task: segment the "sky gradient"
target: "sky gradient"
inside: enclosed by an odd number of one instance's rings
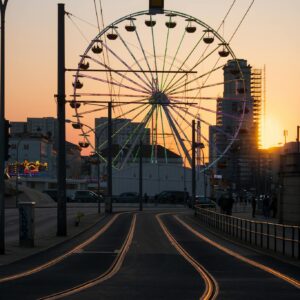
[[[6,18],[7,37],[6,56],[6,118],[12,121],[22,121],[29,117],[37,117],[56,116],[56,105],[55,100],[56,88],[57,26],[57,3],[66,3],[66,10],[79,17],[92,23],[96,24],[93,0],[71,0],[65,1],[43,0],[9,0]],[[300,37],[298,31],[300,27],[300,0],[256,0],[250,12],[230,45],[238,58],[246,59],[250,65],[256,68],[262,68],[266,65],[267,74],[266,83],[267,105],[266,134],[263,141],[264,146],[273,146],[284,141],[283,134],[284,129],[289,130],[287,141],[294,141],[296,137],[296,126],[300,124],[300,98],[299,94],[300,74]],[[212,27],[217,28],[233,0],[165,0],[165,9],[181,11],[201,19]],[[123,16],[136,11],[148,9],[148,0],[131,0],[127,1],[115,0],[111,6],[112,1],[102,0],[106,25]],[[66,19],[66,45],[67,49],[66,60],[67,67],[76,67],[80,56],[88,44],[70,21]],[[224,38],[228,39],[252,0],[237,0],[236,5],[224,27]],[[86,25],[82,25],[81,29],[89,36],[96,34],[95,29]],[[78,141],[77,135],[68,128],[69,139],[74,142]],[[68,117],[71,117],[71,111],[68,107]]]

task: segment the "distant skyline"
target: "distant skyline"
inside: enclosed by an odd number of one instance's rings
[[[67,11],[91,23],[96,24],[93,0],[82,1],[78,0],[58,1],[48,0],[9,0],[7,9],[6,22],[7,59],[6,64],[6,118],[13,121],[23,121],[30,117],[39,117],[56,116],[56,107],[54,95],[56,91],[57,21],[57,3],[65,3]],[[300,8],[300,0],[256,0],[254,5],[232,42],[231,46],[238,57],[245,59],[255,68],[262,68],[266,64],[267,102],[267,134],[263,141],[264,146],[274,146],[284,142],[283,130],[288,130],[287,141],[294,141],[296,137],[296,128],[300,123],[300,97],[298,91],[298,87],[300,79],[300,37],[297,31],[300,26],[299,12]],[[166,9],[181,11],[192,15],[202,20],[213,27],[217,28],[233,0],[225,0],[220,4],[219,0],[200,1],[196,0],[165,0]],[[109,0],[102,0],[105,21],[107,25],[118,18],[139,10],[146,10],[148,6],[148,0],[131,0],[126,2],[119,0],[114,1],[113,8]],[[66,57],[67,67],[75,67],[78,62],[78,58],[87,46],[87,42],[82,38],[72,23],[66,17],[66,42],[67,52]],[[235,7],[224,27],[224,34],[225,40],[229,38],[251,1],[241,0],[236,2]],[[77,132],[72,131],[68,124],[69,141],[78,142]],[[87,35],[92,36],[96,34],[96,30],[85,25],[83,29],[87,30]],[[68,107],[68,118],[71,118],[71,111]],[[70,85],[70,78],[67,77],[67,84]]]

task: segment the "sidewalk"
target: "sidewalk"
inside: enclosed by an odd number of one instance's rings
[[[274,218],[270,217],[268,218],[264,217],[261,210],[260,209],[256,209],[255,216],[255,218],[252,217],[252,207],[250,203],[234,203],[234,205],[232,211],[232,216],[255,221],[259,221],[273,223],[279,223],[278,218]],[[271,214],[270,214],[271,216],[273,215]]]
[[[5,255],[0,255],[0,265],[6,265],[45,250],[59,244],[71,239],[90,228],[102,219],[104,218],[104,214],[90,213],[84,215],[81,220],[79,226],[75,226],[75,220],[74,215],[68,216],[67,223],[67,237],[58,237],[56,234],[56,230],[57,228],[55,224],[46,230],[39,233],[35,235],[35,247],[31,248],[21,247],[19,245],[18,236],[12,240],[8,242],[6,242]],[[44,211],[47,208],[43,208]]]

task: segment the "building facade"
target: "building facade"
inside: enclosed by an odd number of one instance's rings
[[[254,161],[257,148],[257,139],[254,133],[254,117],[253,108],[254,102],[251,93],[251,85],[252,79],[251,66],[247,64],[247,61],[241,59],[237,61],[229,60],[224,68],[224,90],[223,97],[217,100],[217,106],[216,125],[210,127],[210,142],[211,144],[210,157],[211,162],[219,159],[213,168],[213,173],[221,178],[225,187],[235,190],[248,189],[253,187],[254,173]],[[219,156],[225,151],[233,138],[234,143],[224,156]],[[243,75],[243,81],[240,77],[239,71],[240,69]],[[238,136],[234,134],[239,130]]]
[[[112,143],[118,145],[126,145],[124,144],[130,145],[134,143],[137,137],[141,137],[145,145],[150,145],[150,129],[145,127],[142,123],[133,122],[129,119],[112,119]],[[103,149],[107,147],[107,140],[108,132],[107,128],[108,122],[108,118],[104,117],[100,118],[95,118],[95,144],[97,149]]]

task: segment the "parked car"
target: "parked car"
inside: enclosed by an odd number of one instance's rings
[[[74,194],[72,200],[72,202],[92,203],[97,203],[98,201],[103,202],[103,198],[101,195],[97,195],[97,194],[91,191],[87,190],[76,190]]]
[[[156,195],[155,198],[158,203],[170,203],[174,204],[179,203],[186,203],[189,197],[189,196],[188,192],[184,191],[162,191],[162,192]]]
[[[195,205],[200,206],[202,208],[211,208],[216,209],[217,205],[216,202],[213,201],[209,198],[204,196],[200,196],[198,194],[195,198]]]
[[[121,193],[118,197],[118,202],[125,203],[135,203],[139,201],[139,197],[138,193],[134,192],[123,192],[125,193]]]

